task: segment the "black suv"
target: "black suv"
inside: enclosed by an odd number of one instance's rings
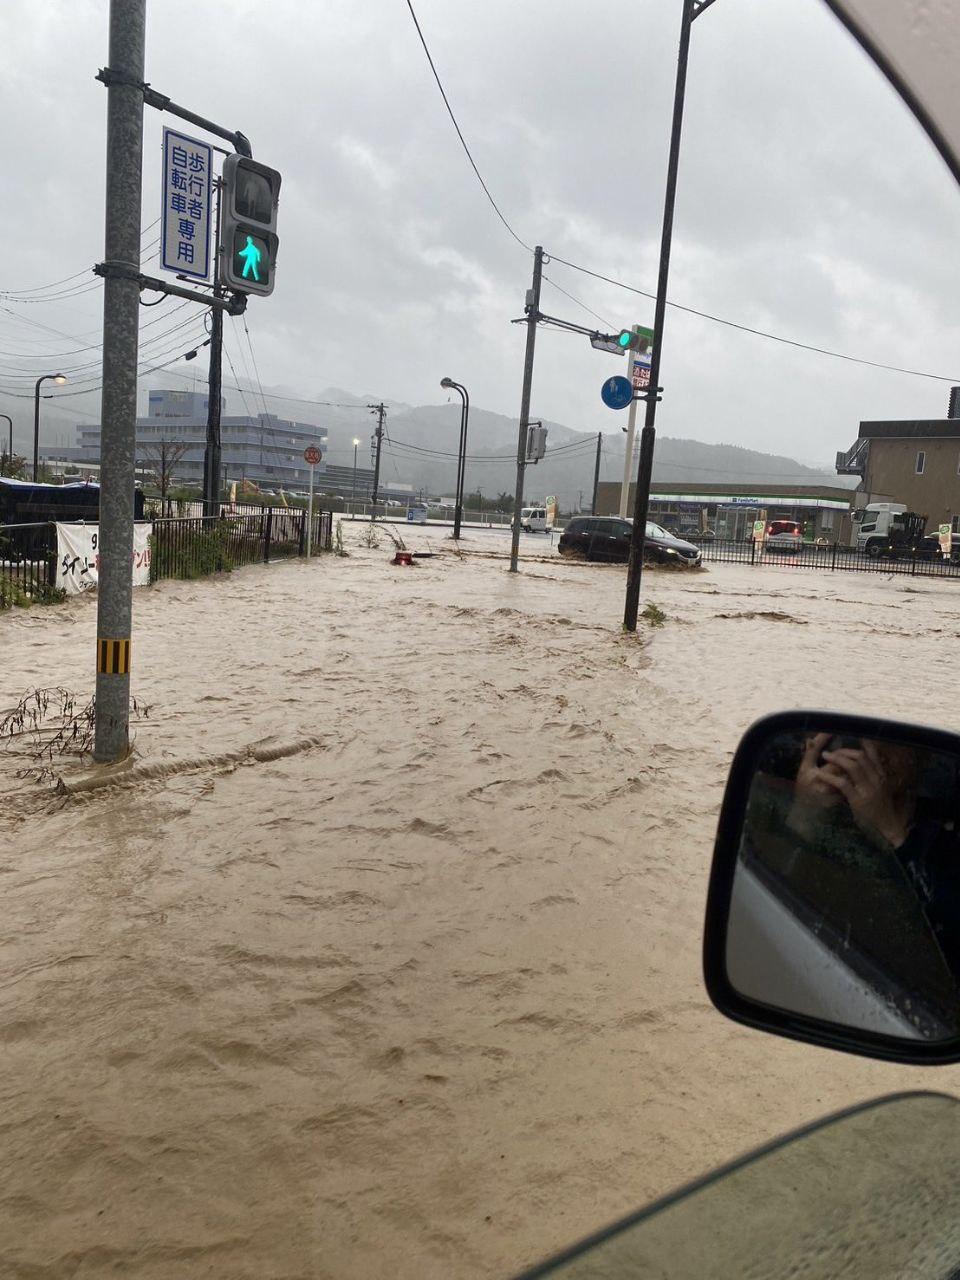
[[[559,540],[560,555],[605,561],[624,562],[628,561],[632,534],[632,522],[618,517],[578,517],[570,520]],[[669,533],[658,525],[648,521],[646,528],[644,560],[656,563],[677,563],[695,566],[701,562],[701,550],[694,545]]]

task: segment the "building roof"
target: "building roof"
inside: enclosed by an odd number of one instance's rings
[[[651,495],[672,495],[685,494],[708,495],[712,497],[813,497],[843,502],[849,505],[852,499],[853,490],[847,486],[831,485],[826,480],[821,484],[784,484],[763,482],[755,485],[743,482],[725,483],[699,483],[655,482],[651,484]]]
[[[869,421],[861,421],[859,428],[859,438],[876,439],[894,439],[898,438],[915,439],[960,439],[960,419],[938,419],[932,420]]]

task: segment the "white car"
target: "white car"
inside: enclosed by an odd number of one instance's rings
[[[801,550],[803,543],[802,527],[798,522],[785,519],[777,519],[769,522],[766,529],[765,540],[765,546],[768,551],[780,551],[792,553],[797,553]]]

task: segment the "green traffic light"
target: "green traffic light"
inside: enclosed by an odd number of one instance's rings
[[[255,281],[260,282],[258,268],[263,255],[261,250],[254,242],[251,236],[247,234],[245,244],[242,249],[238,250],[237,256],[245,261],[241,277],[245,279],[251,276]]]
[[[630,330],[625,330],[620,333],[617,339],[618,345],[623,349],[629,349],[635,344],[635,336]]]

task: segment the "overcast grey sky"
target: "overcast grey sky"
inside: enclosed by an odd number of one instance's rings
[[[459,147],[403,1],[149,0],[147,79],[162,92],[249,135],[257,157],[283,171],[275,295],[250,301],[248,320],[263,383],[309,397],[331,387],[419,404],[441,402],[443,374],[467,383],[475,404],[514,416],[518,410],[523,353],[522,306],[532,264],[489,208]],[[670,298],[743,323],[856,355],[960,378],[959,190],[901,101],[819,0],[719,0],[694,24]],[[680,0],[641,0],[605,6],[583,0],[414,0],[421,25],[474,156],[501,208],[524,241],[654,291]],[[0,290],[30,289],[78,272],[102,257],[105,91],[92,77],[107,60],[107,0],[5,0],[0,13],[0,105],[5,123]],[[663,357],[664,398],[657,421],[663,434],[741,444],[824,464],[854,439],[860,418],[944,416],[948,384],[842,364],[670,310]],[[0,298],[0,387],[31,389],[35,374],[97,359],[98,351],[65,354],[97,340],[102,294],[26,304]],[[600,384],[620,364],[574,336],[540,331],[532,411],[582,430],[618,430],[622,420],[599,403]],[[546,274],[617,326],[652,322],[653,303],[551,263]],[[175,119],[146,110],[143,226],[159,216],[160,129]],[[591,325],[591,316],[545,285],[543,309]],[[201,335],[200,314],[191,327],[152,346],[162,360]],[[73,399],[44,419],[64,427],[97,404]],[[144,332],[155,336],[190,318],[189,308]],[[228,350],[241,377],[240,343],[228,324]],[[5,400],[24,424],[31,418],[29,401]],[[298,417],[323,422],[323,410],[303,407]]]

